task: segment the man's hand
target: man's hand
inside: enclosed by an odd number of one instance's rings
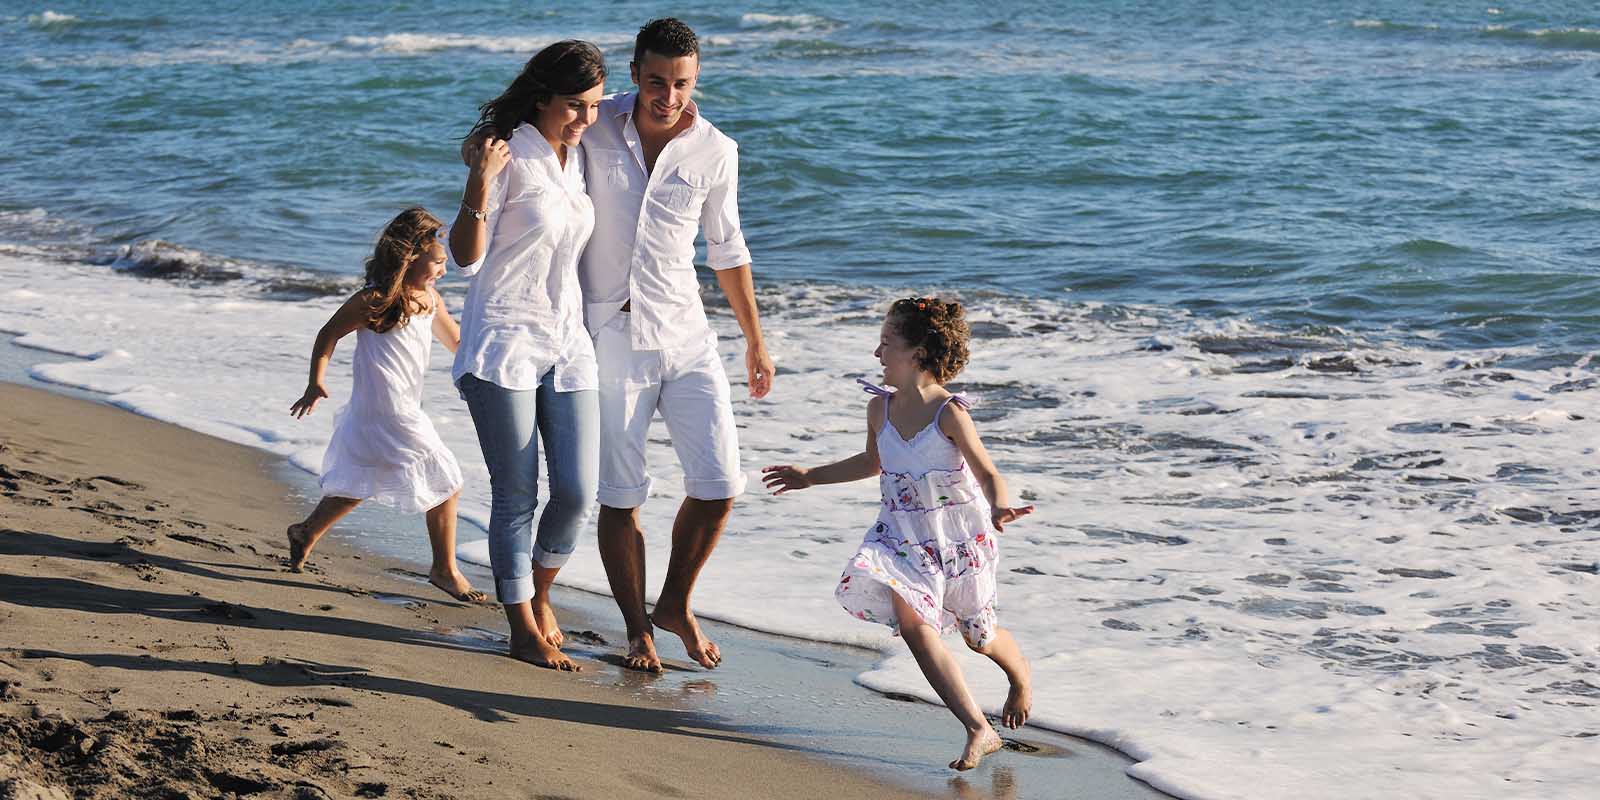
[[[808,488],[814,484],[809,477],[809,469],[788,465],[775,465],[763,468],[763,481],[766,487],[776,495],[780,495],[786,492]]]
[[[771,390],[775,368],[772,360],[764,347],[747,347],[745,360],[747,369],[747,379],[750,397],[757,399],[764,398]]]
[[[996,531],[1003,532],[1004,524],[1014,521],[1035,511],[1033,504],[1022,507],[994,507],[991,512],[991,521]]]
[[[302,397],[293,404],[290,411],[291,415],[301,418],[310,413],[318,401],[329,396],[325,388],[319,383],[309,383]]]

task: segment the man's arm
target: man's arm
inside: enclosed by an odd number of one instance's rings
[[[765,347],[754,293],[750,262],[751,258],[741,230],[737,199],[738,172],[737,155],[735,150],[728,160],[725,173],[710,189],[702,206],[701,227],[707,246],[707,265],[716,271],[718,282],[737,318],[747,343],[745,360],[750,397],[758,399],[765,397],[772,388],[774,365]]]
[[[746,356],[747,378],[750,396],[757,399],[765,397],[771,390],[775,368],[765,346],[754,291],[750,265],[746,264],[735,268],[717,270],[716,274],[718,282],[736,317],[746,342]]]

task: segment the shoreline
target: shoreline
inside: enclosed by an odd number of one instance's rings
[[[617,664],[619,633],[609,598],[569,589],[562,593],[560,610],[574,656],[589,670],[574,679],[518,664],[502,657],[504,621],[493,607],[470,608],[449,601],[418,578],[415,561],[363,550],[348,536],[334,536],[321,545],[313,559],[318,584],[335,583],[361,603],[360,619],[394,618],[392,628],[424,627],[401,645],[442,648],[495,662],[492,670],[516,682],[524,679],[561,698],[598,694],[627,708],[649,707],[677,725],[705,726],[741,742],[736,747],[763,749],[784,766],[759,768],[755,774],[771,778],[787,769],[820,775],[828,787],[853,787],[876,796],[1031,797],[1069,781],[1095,798],[1165,797],[1123,773],[1130,760],[1100,745],[1031,728],[1020,731],[1012,750],[992,756],[977,772],[956,775],[943,766],[959,745],[958,729],[944,708],[868,691],[853,680],[876,660],[870,651],[785,638],[707,620],[708,631],[737,659],[715,673],[693,669],[669,639],[664,651],[674,666],[661,679],[625,672]],[[242,546],[262,561],[252,572],[274,569],[282,545],[275,533],[302,505],[315,501],[315,482],[284,459],[149,419],[92,400],[72,399],[65,403],[93,405],[113,418],[134,418],[110,426],[164,429],[161,437],[202,441],[212,448],[247,452],[267,473],[256,477],[278,488],[267,504],[249,510],[269,532],[247,534]],[[677,757],[698,760],[722,779],[731,778],[717,755],[697,744],[671,749],[693,751]],[[626,787],[581,783],[572,787],[579,795],[629,793]],[[759,796],[807,796],[787,777],[781,787],[763,787]],[[62,398],[66,393],[5,385],[0,391]],[[371,523],[392,525],[400,516],[374,507]],[[873,751],[885,737],[893,737],[894,752],[881,757]],[[463,569],[482,587],[487,575],[463,562]],[[432,692],[452,694],[450,678],[431,685]],[[360,716],[364,727],[388,723],[388,711],[382,719]],[[159,674],[184,673],[177,664],[166,663]],[[48,450],[74,448],[69,438]],[[103,663],[128,669],[126,658]],[[420,520],[406,520],[415,527],[421,544]],[[17,645],[16,649],[53,652],[42,648]],[[342,528],[363,527],[359,518]]]

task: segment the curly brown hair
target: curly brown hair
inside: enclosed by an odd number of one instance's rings
[[[912,297],[895,301],[888,311],[889,326],[911,347],[920,349],[917,359],[919,367],[932,374],[938,383],[943,384],[951,380],[963,370],[969,358],[968,342],[971,334],[964,309],[958,301],[926,297]]]
[[[378,238],[372,256],[364,263],[367,288],[373,292],[366,326],[379,334],[405,325],[413,314],[421,313],[426,307],[411,296],[404,286],[408,263],[432,241],[438,237],[444,228],[443,222],[420,206],[404,210],[388,224]]]
[[[547,46],[528,60],[522,70],[502,94],[480,107],[480,117],[469,136],[490,130],[497,138],[510,140],[515,129],[524,123],[531,123],[536,119],[539,106],[546,105],[557,95],[577,95],[603,84],[607,76],[603,54],[594,44],[580,40],[564,40]]]

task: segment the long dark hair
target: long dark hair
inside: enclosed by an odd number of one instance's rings
[[[524,122],[534,122],[538,105],[549,103],[553,95],[572,95],[579,94],[604,83],[607,73],[602,52],[591,43],[579,40],[564,40],[545,47],[532,57],[502,94],[480,107],[480,117],[472,132],[491,131],[497,138],[509,139],[513,131]]]
[[[444,227],[443,222],[420,206],[404,210],[386,226],[375,244],[373,255],[365,262],[366,285],[375,291],[369,310],[367,327],[380,334],[406,325],[412,315],[423,311],[425,306],[405,292],[404,284],[408,262],[436,238]]]

